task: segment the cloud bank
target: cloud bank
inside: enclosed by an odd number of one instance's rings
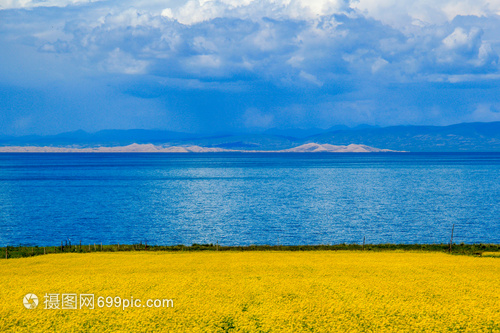
[[[0,3],[0,118],[3,134],[45,133],[79,129],[96,130],[104,128],[161,128],[184,131],[241,131],[279,127],[327,127],[339,124],[355,125],[365,123],[376,125],[449,123],[480,120],[498,120],[499,98],[499,59],[500,3],[478,1],[312,0],[214,0],[165,1],[155,0],[128,1],[48,0],[44,1],[12,0]]]

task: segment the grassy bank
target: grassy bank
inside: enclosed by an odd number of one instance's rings
[[[438,252],[366,251],[259,251],[192,251],[183,252],[147,251],[81,254],[70,253],[0,261],[0,332],[303,332],[500,332],[500,286],[497,281],[500,274],[500,260],[494,258],[466,256],[452,256]],[[95,309],[45,309],[44,296],[50,294],[61,296],[65,293],[95,294]],[[172,299],[173,307],[136,307],[98,306],[96,299],[109,297],[125,299],[141,299],[143,303],[148,299]],[[27,293],[37,294],[39,301],[38,308],[26,309],[21,301]]]
[[[66,244],[58,246],[49,246],[45,247],[31,246],[11,246],[0,248],[0,259],[29,257],[47,254],[62,253],[82,253],[105,252],[148,251],[185,252],[212,251],[371,251],[375,252],[386,251],[401,251],[450,252],[450,244],[364,244],[366,245],[354,244],[318,245],[298,245],[294,246],[284,245],[276,245],[224,246],[216,244],[194,244],[190,246],[181,245],[169,246],[165,246],[141,244],[113,244],[109,245],[97,244]],[[500,253],[500,244],[453,244],[451,251],[452,254],[472,255],[483,255],[483,253]]]

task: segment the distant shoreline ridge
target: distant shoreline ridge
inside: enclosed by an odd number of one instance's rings
[[[208,153],[227,152],[250,153],[360,153],[383,152],[404,152],[393,150],[376,148],[361,144],[337,145],[314,143],[307,143],[293,148],[278,150],[240,150],[211,147],[204,147],[196,145],[170,146],[147,144],[140,144],[134,143],[126,146],[106,147],[102,146],[96,147],[63,147],[41,146],[8,146],[0,147],[0,153]]]

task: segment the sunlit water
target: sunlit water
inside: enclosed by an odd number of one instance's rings
[[[75,243],[142,243],[167,245],[218,242],[225,245],[272,244],[315,244],[360,243],[365,236],[368,243],[445,243],[449,241],[451,229],[455,223],[455,241],[469,243],[500,243],[500,154],[215,154],[0,154],[0,245],[56,245],[68,239]]]

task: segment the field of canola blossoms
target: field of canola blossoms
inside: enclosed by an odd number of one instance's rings
[[[500,332],[500,259],[450,255],[442,253],[320,251],[314,252],[188,252],[61,254],[0,261],[0,332],[203,332]],[[147,308],[99,307],[92,309],[45,309],[44,294],[72,293],[105,296],[139,299],[173,299],[174,307]],[[22,298],[28,293],[35,293],[40,300],[36,309],[25,309]]]

